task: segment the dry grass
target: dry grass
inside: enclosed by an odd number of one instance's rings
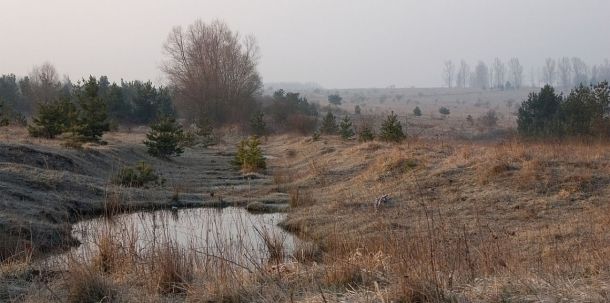
[[[66,302],[75,303],[89,303],[112,302],[118,302],[118,292],[115,286],[108,278],[103,276],[98,272],[87,268],[75,266],[69,272],[67,280],[68,297]]]
[[[319,244],[324,249],[325,283],[334,287],[363,288],[375,291],[373,282],[377,282],[386,301],[393,300],[408,302],[442,302],[455,300],[512,301],[530,300],[539,295],[550,301],[560,298],[569,298],[573,301],[588,301],[584,298],[596,298],[593,302],[609,301],[610,267],[610,233],[607,228],[610,217],[610,208],[604,199],[610,192],[609,180],[610,154],[607,143],[527,143],[512,141],[499,144],[472,144],[451,142],[441,145],[425,140],[413,141],[397,146],[346,143],[329,138],[326,143],[336,149],[333,153],[324,153],[319,143],[294,140],[271,142],[268,148],[282,150],[286,148],[302,151],[296,157],[277,159],[282,166],[293,168],[295,177],[290,184],[296,188],[308,188],[314,198],[308,208],[295,207],[284,225]],[[601,291],[596,291],[579,282],[555,295],[549,290],[563,288],[568,277],[574,281],[590,281],[603,286]],[[373,211],[373,200],[384,194],[390,194],[392,203],[381,208],[377,213]],[[366,257],[381,252],[385,258],[380,264],[372,260],[353,262],[355,251]],[[548,285],[528,289],[511,281],[547,281]],[[369,283],[362,272],[371,273]],[[496,281],[497,285],[490,286],[486,281]],[[297,194],[292,192],[293,200],[298,201]],[[308,174],[297,174],[304,169]]]
[[[193,280],[193,270],[194,262],[192,253],[181,247],[176,243],[172,241],[168,241],[159,248],[151,253],[152,255],[147,263],[149,267],[150,276],[150,280],[154,289],[161,294],[168,294],[183,293],[187,291],[189,283]]]
[[[606,200],[610,192],[610,150],[607,143],[588,144],[575,142],[560,144],[510,141],[499,144],[476,144],[448,141],[441,145],[428,140],[412,140],[399,145],[346,142],[330,137],[318,142],[295,138],[278,137],[270,139],[265,149],[278,158],[269,163],[276,176],[271,188],[284,188],[290,195],[292,209],[283,225],[308,241],[298,242],[287,259],[285,240],[262,229],[258,232],[267,250],[268,261],[255,263],[245,250],[215,255],[176,245],[167,239],[145,250],[137,250],[132,243],[138,236],[123,232],[118,239],[109,235],[99,239],[98,259],[74,266],[72,272],[84,267],[90,269],[91,279],[77,289],[131,289],[130,293],[118,295],[148,301],[226,302],[555,302],[610,302],[610,207]],[[391,202],[375,210],[373,203],[377,197],[388,194]],[[286,149],[300,152],[288,155]],[[114,299],[118,293],[108,292]]]

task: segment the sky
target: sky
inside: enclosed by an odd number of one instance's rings
[[[442,85],[443,61],[465,59],[473,67],[479,59],[490,63],[496,56],[506,61],[517,56],[525,67],[526,79],[532,67],[539,68],[546,57],[579,56],[592,65],[610,57],[610,0],[307,0],[19,0],[0,0],[0,74],[14,73],[23,77],[34,67],[48,61],[55,65],[60,74],[69,76],[73,80],[92,75],[107,75],[112,81],[141,79],[161,84],[166,80],[159,67],[164,58],[162,46],[173,26],[186,26],[198,19],[208,22],[217,19],[225,21],[234,31],[256,36],[261,52],[259,70],[264,82],[315,82],[327,88],[359,88],[396,86],[401,87],[437,87]]]

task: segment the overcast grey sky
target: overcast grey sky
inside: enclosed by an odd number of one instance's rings
[[[372,0],[226,0],[222,1],[188,0],[0,0],[0,73],[27,74],[33,65],[48,61],[54,64],[61,73],[76,79],[84,76],[106,74],[113,80],[126,79],[150,79],[158,83],[164,78],[158,67],[162,59],[161,46],[174,25],[187,25],[199,18],[205,21],[222,18],[233,29],[245,34],[255,34],[261,49],[260,72],[265,82],[288,81],[317,82],[328,88],[404,86],[440,86],[443,60],[464,58],[473,66],[479,58],[489,62],[497,56],[507,61],[512,55],[520,58],[528,78],[532,65],[541,66],[545,57],[579,56],[589,63],[598,63],[610,56],[610,0],[425,0],[412,1]]]

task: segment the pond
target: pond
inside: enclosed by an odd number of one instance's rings
[[[158,248],[168,244],[193,254],[217,257],[244,266],[255,266],[267,261],[270,255],[269,242],[281,245],[283,255],[289,255],[294,246],[295,240],[292,235],[281,229],[278,224],[283,218],[284,214],[252,214],[241,208],[229,207],[227,208],[206,208],[167,210],[116,215],[111,218],[98,218],[79,222],[73,226],[73,234],[82,244],[63,254],[47,259],[47,262],[60,262],[64,264],[68,262],[93,260],[100,253],[100,248],[111,242],[119,249],[128,250],[135,255],[146,255]]]

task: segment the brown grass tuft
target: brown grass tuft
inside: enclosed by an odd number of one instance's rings
[[[68,302],[73,303],[89,303],[112,302],[116,302],[118,299],[118,293],[113,284],[109,279],[103,276],[98,272],[82,267],[77,266],[69,271],[69,276],[67,281],[68,297]]]
[[[148,264],[151,278],[150,280],[153,284],[153,287],[158,293],[165,294],[185,293],[188,288],[189,283],[193,280],[193,268],[194,264],[193,255],[186,251],[186,249],[182,248],[176,243],[168,240],[166,243],[161,244],[158,248],[153,251]]]

